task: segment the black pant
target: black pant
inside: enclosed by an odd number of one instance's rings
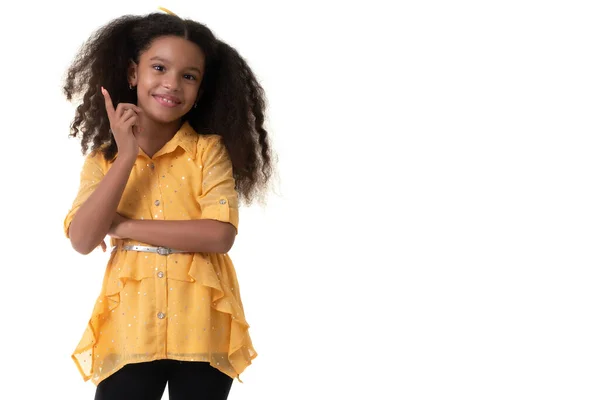
[[[233,380],[232,378],[213,367],[207,362],[188,362],[165,359],[147,362],[128,364],[121,369],[99,383],[95,395],[95,400],[160,400],[168,383],[170,400],[190,400],[194,399],[221,400],[227,399]]]

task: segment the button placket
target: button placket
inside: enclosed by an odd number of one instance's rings
[[[152,213],[154,215],[154,219],[158,219],[163,220],[165,219],[164,210],[162,199],[162,184],[160,178],[160,171],[155,171],[158,173],[154,176],[156,177],[154,189],[153,189],[151,194],[154,199],[152,203],[155,207]]]
[[[167,288],[168,284],[167,273],[166,257],[157,253],[156,257],[155,274],[155,291],[156,295],[155,299],[156,326],[157,353],[165,357],[167,353],[166,341],[167,335],[167,315],[169,312],[167,300]],[[157,164],[153,170],[152,175],[152,188],[147,199],[152,210],[153,218],[157,220],[165,220],[162,192],[163,188],[160,180],[161,164]]]
[[[166,344],[167,330],[166,314],[168,313],[167,292],[167,287],[168,283],[166,277],[165,271],[166,265],[159,263],[163,265],[157,265],[155,284],[156,295],[157,329],[157,351],[164,356],[167,350]],[[162,258],[164,256],[156,256]]]

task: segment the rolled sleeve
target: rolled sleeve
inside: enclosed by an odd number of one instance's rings
[[[81,206],[86,201],[96,188],[104,177],[105,173],[101,163],[102,154],[98,152],[95,154],[90,154],[85,159],[80,176],[80,183],[78,192],[70,210],[68,212],[64,220],[64,233],[67,238],[69,238],[69,227],[76,213]]]
[[[239,222],[239,211],[238,194],[235,188],[235,183],[232,165],[229,155],[219,136],[214,136],[210,144],[206,147],[202,156],[202,181],[201,192],[197,199],[201,209],[201,219],[211,219],[229,223],[233,225],[237,233]]]

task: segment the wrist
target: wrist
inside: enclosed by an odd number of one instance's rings
[[[134,227],[135,229],[135,224],[137,221],[133,219],[128,219],[124,221],[123,228],[125,236],[125,237],[129,238],[133,235]]]
[[[115,163],[123,164],[128,166],[133,167],[137,158],[137,153],[133,154],[134,153],[118,153],[116,158]]]
[[[120,238],[125,239],[130,239],[132,234],[133,227],[135,220],[126,218],[124,218],[117,226],[115,230],[115,234]]]

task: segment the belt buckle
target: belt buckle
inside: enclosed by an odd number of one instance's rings
[[[170,248],[162,247],[158,247],[157,252],[160,255],[168,255],[172,253],[172,250]]]

